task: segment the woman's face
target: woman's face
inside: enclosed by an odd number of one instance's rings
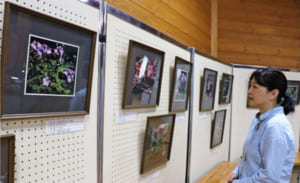
[[[271,96],[271,92],[267,90],[267,88],[263,86],[258,84],[254,78],[250,81],[250,86],[248,90],[248,102],[250,106],[261,109],[269,105],[272,101],[270,97]]]

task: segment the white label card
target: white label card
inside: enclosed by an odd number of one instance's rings
[[[152,181],[151,180],[156,178],[160,176],[161,172],[162,171],[157,171],[153,173],[148,176],[147,179],[148,181]]]
[[[177,113],[176,116],[176,121],[184,120],[185,116],[185,113]]]
[[[116,122],[119,123],[132,121],[136,121],[137,117],[137,113],[135,112],[129,111],[127,112],[121,111],[117,113],[116,114]]]
[[[47,120],[46,123],[46,135],[51,135],[56,134],[67,133],[84,130],[84,118],[73,118],[69,119],[55,119]]]
[[[204,119],[209,117],[208,113],[200,113],[199,117],[200,119]]]

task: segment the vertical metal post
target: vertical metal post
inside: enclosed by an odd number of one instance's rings
[[[98,93],[97,104],[97,173],[97,181],[98,183],[102,183],[103,181],[103,138],[104,110],[104,100],[105,72],[105,60],[106,38],[106,11],[107,3],[100,0],[99,5],[99,22],[100,20],[98,47],[99,51],[98,56],[98,78],[97,89]]]
[[[231,99],[230,108],[231,109],[230,112],[230,118],[229,122],[230,120],[229,129],[229,140],[228,155],[228,161],[232,160],[231,159],[231,142],[232,126],[232,119],[233,105],[232,107],[233,103],[233,97],[235,96],[231,95]],[[231,73],[233,76],[233,67],[231,64]],[[233,86],[232,87],[233,89]]]
[[[192,131],[193,107],[193,103],[194,79],[194,73],[195,69],[194,64],[195,48],[189,48],[190,54],[190,60],[193,65],[192,70],[191,76],[191,80],[189,104],[189,112],[188,129],[187,147],[187,152],[186,169],[186,181],[184,182],[189,183],[190,181],[190,171],[191,155],[192,137]]]

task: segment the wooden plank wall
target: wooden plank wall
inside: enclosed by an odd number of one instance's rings
[[[200,50],[206,53],[210,54],[211,28],[211,0],[107,0],[108,4],[109,4],[134,17],[151,26],[167,35],[188,46],[195,47]]]
[[[233,63],[243,64],[260,65],[274,66],[282,68],[289,68],[300,69],[300,0],[218,0],[218,57]]]

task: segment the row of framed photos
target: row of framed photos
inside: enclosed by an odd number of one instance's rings
[[[164,52],[132,40],[130,40],[127,61],[127,66],[123,96],[122,108],[127,109],[146,108],[158,106],[161,86],[162,75],[164,60]],[[179,57],[175,57],[175,68],[173,72],[173,80],[171,90],[171,97],[169,107],[169,112],[183,112],[187,110],[188,101],[191,82],[192,64],[189,62]],[[205,67],[203,75],[201,98],[200,107],[200,111],[213,110],[217,79],[217,71],[206,68]],[[228,74],[223,73],[222,79],[220,87],[219,104],[226,104],[230,103],[233,80],[233,76]]]
[[[160,166],[170,160],[173,135],[174,131],[175,119],[175,114],[170,114],[166,115],[147,117],[147,122],[144,139],[144,144],[142,157],[141,170],[141,174],[148,172]],[[212,122],[211,135],[210,148],[213,148],[221,144],[223,140],[223,136],[225,124],[226,114],[226,109],[220,110],[215,112],[214,118]]]
[[[122,107],[123,109],[127,109],[148,108],[155,107],[159,105],[159,101],[162,77],[163,71],[164,57],[165,53],[152,47],[148,46],[132,40],[129,40],[129,47],[127,63],[127,67],[125,81],[124,94],[123,98]],[[173,76],[173,81],[170,106],[170,112],[181,112],[187,110],[188,99],[189,95],[191,78],[192,67],[191,63],[181,58],[177,57],[175,59],[175,70]]]
[[[88,114],[89,110],[93,65],[97,33],[92,31],[8,2],[5,2],[5,9],[2,45],[1,66],[1,78],[1,119],[9,119],[54,116],[61,116],[81,114]],[[134,41],[130,41],[123,100],[122,107],[126,109],[155,107],[159,104],[159,100],[164,59],[165,52]],[[190,87],[192,67],[191,63],[176,56],[176,61],[170,103],[170,112],[177,112],[186,111],[187,107]],[[214,72],[207,70],[205,85],[206,90],[202,97],[201,110],[207,110],[212,103],[211,98],[214,92]],[[226,103],[230,99],[230,95],[226,96],[221,96],[220,103]],[[225,78],[223,88],[226,89],[228,82]]]

